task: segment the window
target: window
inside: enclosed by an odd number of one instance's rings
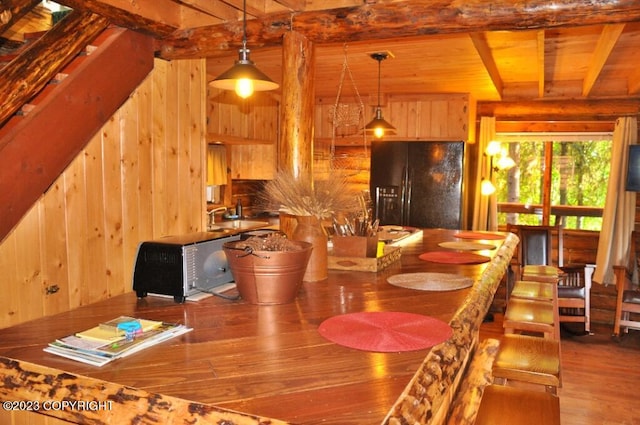
[[[517,165],[507,170],[496,169],[494,177],[498,202],[498,221],[500,225],[513,224],[560,224],[569,229],[600,230],[602,221],[602,211],[606,196],[609,173],[612,141],[611,134],[561,136],[561,135],[540,135],[534,136],[521,134],[517,136],[497,137],[502,141],[503,155],[507,152]]]

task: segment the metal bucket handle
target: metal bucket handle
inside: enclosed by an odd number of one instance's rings
[[[249,255],[253,255],[259,258],[266,259],[270,259],[270,257],[256,254],[251,246],[247,246],[243,248],[229,247],[227,248],[231,249],[245,252],[243,253],[245,254],[237,254],[236,256],[237,258],[241,258],[245,257]]]

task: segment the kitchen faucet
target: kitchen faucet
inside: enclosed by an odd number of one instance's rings
[[[216,208],[215,208],[208,212],[209,215],[215,214],[217,212],[226,212],[228,208],[225,206],[221,206]]]
[[[215,225],[215,213],[219,212],[223,212],[223,213],[227,211],[227,207],[226,206],[222,206],[213,209],[207,212],[208,216],[208,220],[207,227],[208,229],[212,229]]]

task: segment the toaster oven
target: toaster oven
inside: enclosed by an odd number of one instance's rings
[[[215,233],[200,232],[186,235],[170,236],[151,241],[146,241],[139,244],[134,266],[133,279],[133,288],[139,298],[152,294],[172,296],[176,302],[183,303],[188,297],[201,292],[206,292],[234,280],[229,268],[226,257],[222,247],[225,242],[239,240],[240,234],[221,237],[215,237]]]

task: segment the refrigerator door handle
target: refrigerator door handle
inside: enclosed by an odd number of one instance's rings
[[[381,200],[380,193],[380,187],[376,187],[375,190],[375,219],[380,219],[380,204]]]
[[[405,219],[403,220],[403,224],[408,226],[410,222],[411,224],[411,208],[412,186],[412,182],[410,178],[408,178],[406,184],[406,200],[404,208],[405,208]]]
[[[401,206],[401,225],[409,225],[410,212],[411,186],[411,181],[409,172],[409,168],[405,166],[402,171],[401,196],[400,204]]]
[[[406,210],[407,188],[407,167],[405,166],[402,170],[402,176],[400,190],[400,197],[399,201],[400,211],[400,221],[399,225],[403,225],[406,223],[405,218]]]

